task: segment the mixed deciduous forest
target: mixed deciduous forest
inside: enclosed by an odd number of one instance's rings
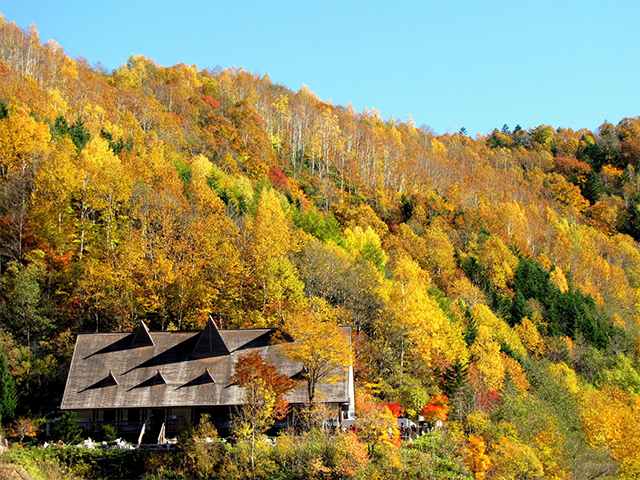
[[[297,92],[242,69],[212,70],[181,64],[166,68],[143,56],[133,56],[114,72],[68,56],[56,42],[42,43],[34,25],[27,32],[3,19],[0,23],[0,347],[1,419],[5,433],[52,413],[60,402],[76,332],[128,332],[144,320],[152,330],[202,329],[210,315],[224,328],[277,327],[311,317],[330,323],[353,325],[357,412],[364,425],[360,434],[334,437],[333,448],[339,467],[306,462],[306,478],[355,478],[375,461],[392,478],[639,478],[640,474],[640,209],[640,116],[602,125],[595,131],[540,126],[499,126],[490,134],[471,138],[463,132],[439,135],[424,126],[324,102],[305,86]],[[384,421],[401,415],[446,421],[441,429],[407,447],[388,440]],[[295,441],[288,437],[275,452],[294,448]]]

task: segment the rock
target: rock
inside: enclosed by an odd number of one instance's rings
[[[33,476],[28,475],[22,467],[14,465],[0,465],[0,480],[35,480]]]

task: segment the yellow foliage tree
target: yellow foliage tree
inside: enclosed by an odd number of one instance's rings
[[[487,300],[485,295],[482,290],[472,283],[466,276],[464,276],[455,279],[449,287],[448,290],[449,295],[453,298],[461,301],[468,306],[472,307],[478,303],[484,302]]]
[[[456,268],[455,249],[450,239],[444,230],[435,224],[425,230],[424,235],[425,242],[428,254],[426,260],[427,266],[434,276],[447,278],[449,276],[454,274]]]
[[[503,436],[491,448],[492,478],[499,480],[513,480],[542,478],[544,474],[544,468],[534,449],[530,446]]]
[[[489,328],[484,325],[480,325],[477,329],[477,336],[475,341],[470,350],[472,358],[476,367],[481,374],[488,389],[498,391],[502,389],[505,378],[505,367],[501,353],[500,345],[495,340]]]
[[[503,353],[502,358],[503,363],[505,366],[505,370],[511,379],[515,387],[522,392],[526,392],[530,388],[530,383],[527,378],[526,374],[521,365],[518,361],[510,357]]]
[[[26,108],[20,107],[14,107],[8,117],[0,120],[0,175],[6,175],[8,171],[24,171],[37,155],[45,151],[51,138],[49,127],[45,124],[38,122],[31,116]]]
[[[283,210],[277,194],[274,190],[264,190],[261,195],[258,203],[258,207],[255,217],[247,219],[245,227],[245,240],[247,244],[247,252],[253,267],[256,268],[261,264],[272,258],[283,256],[298,249],[299,241],[292,227],[289,219]]]
[[[526,352],[525,348],[516,332],[503,320],[499,318],[492,312],[490,308],[483,304],[477,303],[471,310],[472,316],[479,326],[485,326],[497,342],[506,344],[511,350],[519,355],[524,356]]]
[[[569,289],[568,282],[565,275],[560,267],[556,266],[550,273],[550,280],[562,293],[566,293]]]
[[[219,214],[224,211],[224,204],[213,189],[208,185],[208,181],[213,171],[213,164],[204,155],[197,155],[191,161],[192,175],[188,187],[188,191],[199,209],[205,214],[210,214],[214,213]]]
[[[373,229],[369,226],[364,229],[358,225],[352,228],[345,229],[344,233],[345,243],[348,250],[355,256],[359,255],[371,262],[380,270],[384,267],[388,259],[386,254],[382,248],[380,238]]]
[[[487,471],[492,463],[490,457],[486,453],[486,444],[483,438],[477,435],[472,434],[468,436],[467,442],[463,449],[464,457],[464,462],[472,473],[475,480],[484,480]]]
[[[617,388],[606,388],[603,392],[587,385],[580,396],[580,402],[582,421],[582,429],[589,444],[595,448],[606,448],[619,463],[619,479],[637,478],[640,474],[640,396],[636,393],[629,393]]]
[[[536,326],[528,317],[524,317],[519,324],[514,327],[517,334],[522,344],[526,349],[529,354],[538,357],[546,352],[543,339],[539,332],[538,328]]]
[[[555,195],[558,201],[565,206],[576,209],[577,211],[582,212],[589,207],[589,202],[582,195],[579,187],[567,181],[561,174],[555,173],[549,173],[546,180],[550,189]]]
[[[401,256],[394,264],[394,279],[386,281],[379,290],[381,297],[385,300],[389,323],[383,321],[378,327],[383,335],[398,335],[400,343],[399,361],[402,376],[407,358],[431,366],[438,360],[445,359],[453,363],[456,359],[467,359],[467,352],[460,325],[453,323],[444,313],[436,301],[428,293],[430,282],[428,275],[416,262],[405,256]]]
[[[246,305],[249,311],[260,312],[262,319],[253,319],[263,326],[270,326],[280,321],[288,314],[294,314],[303,307],[303,284],[298,278],[295,268],[288,255],[298,251],[300,244],[298,235],[293,228],[290,220],[283,210],[277,194],[274,190],[267,190],[262,192],[255,217],[247,219],[243,233],[244,249],[244,260],[248,267],[247,279],[249,292],[254,291],[254,303]]]
[[[386,405],[375,402],[370,394],[359,392],[356,404],[356,408],[358,419],[358,426],[359,430],[358,435],[368,446],[370,457],[374,454],[377,445],[384,445],[392,447],[397,447],[400,439],[400,433],[397,427],[397,418]]]
[[[317,388],[323,383],[334,384],[346,374],[346,370],[352,366],[352,352],[350,339],[347,332],[342,332],[332,318],[323,318],[322,310],[327,311],[328,307],[325,302],[325,308],[317,312],[308,310],[298,314],[286,320],[281,330],[283,337],[279,339],[282,343],[282,354],[286,357],[303,365],[303,376],[307,384],[308,404],[313,405],[319,393]],[[294,342],[286,342],[287,335]]]
[[[513,280],[518,263],[518,259],[509,249],[499,237],[492,235],[484,243],[481,248],[478,255],[478,261],[486,271],[487,275],[494,285],[503,289]]]
[[[73,233],[72,228],[73,224],[70,203],[74,193],[79,189],[79,175],[73,160],[77,152],[69,136],[64,136],[56,142],[52,152],[43,163],[36,174],[32,196],[32,215],[43,228],[41,233],[47,243],[57,250],[70,249]]]
[[[118,237],[117,212],[121,204],[127,201],[131,195],[131,186],[132,180],[124,174],[120,159],[110,150],[106,140],[96,137],[86,144],[76,161],[76,169],[78,173],[79,183],[76,196],[79,201],[78,238],[80,259],[84,255],[86,247],[91,240],[91,232],[95,233],[95,218],[99,215],[102,220],[102,243],[99,247],[106,249],[107,257],[115,250]]]

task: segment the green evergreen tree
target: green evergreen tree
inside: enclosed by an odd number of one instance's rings
[[[442,384],[443,390],[448,397],[452,398],[459,393],[468,382],[469,364],[458,359],[446,369],[442,376]]]
[[[511,308],[510,317],[510,325],[514,326],[521,321],[521,319],[528,315],[528,308],[526,303],[526,299],[523,294],[521,290],[516,290],[513,300]]]
[[[534,298],[541,302],[545,307],[550,308],[559,292],[555,286],[550,280],[550,273],[533,260],[521,257],[514,279],[514,289],[517,295],[519,292],[525,299]],[[514,319],[516,324],[518,319]]]
[[[598,174],[592,169],[587,176],[586,181],[582,189],[582,193],[585,198],[593,205],[599,200],[600,196],[604,193],[605,189],[602,183],[599,178]]]
[[[628,206],[620,216],[619,223],[619,231],[631,236],[636,240],[640,240],[640,196],[632,196],[628,201]]]
[[[65,135],[69,135],[77,149],[79,153],[89,141],[91,138],[90,132],[84,127],[84,123],[81,117],[77,118],[75,123],[69,126],[69,124],[63,115],[59,115],[55,120],[53,124],[50,128],[52,136],[55,138]]]
[[[109,147],[115,155],[117,155],[122,152],[123,149],[132,150],[132,145],[131,141],[126,142],[121,138],[117,140],[114,139],[112,134],[103,128],[101,131],[101,137],[108,141]]]
[[[18,396],[15,382],[9,371],[9,367],[6,356],[4,351],[0,350],[0,424],[5,419],[9,419],[13,417],[18,403]]]
[[[78,425],[76,413],[72,411],[68,411],[63,414],[55,433],[55,439],[60,440],[67,444],[75,445],[81,442],[83,430]]]
[[[466,321],[464,331],[464,336],[465,342],[469,348],[471,347],[475,341],[477,337],[477,321],[472,317],[470,309],[466,306],[464,314]]]
[[[71,126],[69,130],[69,134],[74,144],[78,150],[79,153],[84,147],[90,140],[91,136],[88,130],[84,127],[84,123],[82,118],[78,117],[75,123]]]
[[[9,115],[8,108],[6,104],[3,100],[0,100],[0,119],[3,119],[8,117]]]
[[[592,168],[596,173],[600,171],[602,167],[606,164],[606,155],[602,148],[597,144],[592,141],[588,141],[587,144],[577,156],[579,160],[587,162]]]
[[[413,215],[416,205],[417,201],[415,195],[407,196],[404,192],[401,197],[401,220],[400,218],[401,223],[405,223],[409,221]]]
[[[67,121],[65,117],[61,114],[56,117],[53,124],[50,127],[51,133],[53,138],[57,138],[69,133],[69,126]]]

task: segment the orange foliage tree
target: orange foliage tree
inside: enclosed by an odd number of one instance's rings
[[[230,379],[230,381],[241,387],[246,391],[256,387],[257,383],[264,382],[264,387],[270,390],[274,397],[272,412],[263,412],[268,413],[276,419],[283,419],[291,409],[286,397],[295,387],[296,383],[286,375],[279,373],[271,362],[267,361],[257,351],[253,351],[239,356],[234,368],[234,372]],[[256,395],[249,394],[250,398]]]
[[[266,361],[258,352],[253,351],[239,356],[232,375],[229,380],[244,389],[243,403],[233,429],[236,435],[242,439],[248,439],[250,447],[250,459],[252,469],[255,473],[255,448],[257,438],[272,426],[275,419],[284,417],[289,412],[289,405],[285,397],[295,388],[295,382],[286,375],[279,373],[271,362]]]
[[[397,427],[397,417],[391,409],[385,404],[376,402],[370,394],[364,394],[356,401],[356,408],[358,419],[358,435],[368,446],[370,456],[373,456],[378,445],[396,448],[400,442],[400,433]]]
[[[439,421],[444,422],[447,418],[450,409],[449,400],[445,395],[439,394],[430,398],[429,403],[423,407],[420,413],[424,418],[425,421],[435,424]]]

